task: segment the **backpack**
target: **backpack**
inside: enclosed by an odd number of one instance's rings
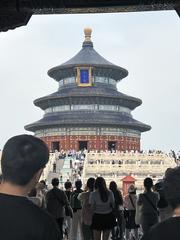
[[[73,210],[82,209],[82,205],[80,199],[79,201],[78,196],[80,192],[78,191],[79,192],[75,191],[71,194],[70,203]]]

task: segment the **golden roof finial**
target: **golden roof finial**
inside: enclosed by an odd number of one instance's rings
[[[91,37],[92,29],[87,27],[87,28],[84,29],[85,38],[85,42],[91,42]]]

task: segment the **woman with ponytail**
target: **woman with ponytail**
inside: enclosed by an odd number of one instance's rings
[[[108,240],[109,238],[110,232],[116,224],[115,219],[113,212],[114,204],[115,202],[114,197],[112,191],[111,191],[107,189],[105,180],[101,177],[98,177],[95,182],[95,191],[91,193],[90,198],[90,203],[93,210],[92,226],[94,238],[94,240],[100,240],[100,239],[104,240]],[[102,234],[102,239],[101,237]]]

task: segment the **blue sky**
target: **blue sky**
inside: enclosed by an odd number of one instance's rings
[[[118,84],[118,89],[122,92],[142,99],[143,104],[133,112],[133,117],[138,120],[151,125],[152,130],[142,134],[142,138],[141,143],[142,149],[160,149],[166,151],[173,149],[176,151],[180,150],[179,143],[179,133],[180,111],[179,106],[180,98],[179,94],[180,84],[180,75],[179,71],[180,67],[179,59],[180,53],[180,20],[175,11],[164,11],[160,12],[123,13],[113,14],[95,14],[91,15],[87,14],[77,15],[53,15],[33,16],[27,26],[5,33],[1,33],[0,38],[0,79],[1,83],[0,106],[1,111],[0,138],[0,149],[2,148],[6,140],[10,137],[17,134],[25,133],[24,126],[41,118],[44,112],[33,105],[33,101],[37,98],[51,93],[57,90],[58,86],[56,82],[47,76],[48,69],[66,61],[77,53],[81,48],[84,37],[83,30],[87,26],[93,28],[92,37],[94,47],[98,52],[108,60],[128,70],[130,74]]]

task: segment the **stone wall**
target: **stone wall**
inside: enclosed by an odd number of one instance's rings
[[[90,150],[104,150],[102,151],[108,150],[108,142],[112,142],[111,141],[116,143],[116,150],[121,150],[119,151],[128,150],[135,150],[139,151],[140,149],[140,140],[139,138],[131,137],[111,136],[106,135],[102,136],[81,135],[77,136],[70,136],[64,135],[66,136],[53,136],[41,137],[41,138],[48,146],[50,151],[52,151],[52,143],[55,142],[59,142],[59,151],[73,149],[77,151],[79,150],[79,141],[87,141],[87,149]]]

